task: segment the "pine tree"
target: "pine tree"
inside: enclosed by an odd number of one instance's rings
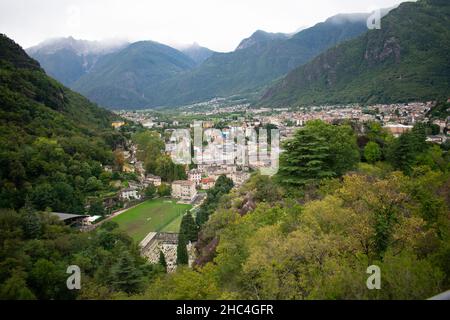
[[[198,234],[198,227],[193,218],[191,213],[189,212],[183,216],[180,227],[180,236],[182,236],[188,241],[189,241],[193,242],[197,240]]]
[[[133,258],[128,251],[123,251],[117,262],[111,267],[111,283],[114,288],[121,291],[128,293],[133,293],[138,292],[141,287],[143,279],[142,273],[140,269],[136,267],[135,262]]]
[[[161,250],[160,252],[159,259],[159,263],[163,268],[164,266],[164,270],[167,270],[167,264],[164,253]]]
[[[327,160],[329,156],[329,148],[325,139],[316,132],[307,127],[297,131],[293,139],[286,142],[284,146],[285,151],[280,155],[280,166],[278,176],[282,183],[301,186],[316,182],[321,179],[334,176],[334,172],[330,170]]]
[[[180,233],[179,236],[178,240],[177,253],[177,265],[186,265],[188,264],[189,256],[188,258],[187,245],[188,243],[185,237]]]

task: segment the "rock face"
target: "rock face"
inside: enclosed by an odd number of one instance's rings
[[[381,20],[381,29],[370,30],[357,38],[333,47],[304,65],[294,70],[267,90],[258,104],[276,106],[330,104],[361,103],[366,104],[423,101],[445,98],[450,94],[450,32],[450,1],[423,0],[416,2],[404,2]]]
[[[141,255],[147,258],[149,262],[155,264],[159,262],[160,251],[164,254],[167,265],[167,272],[172,272],[176,270],[177,251],[178,239],[178,233],[170,233],[150,232],[144,239],[140,244],[141,250]],[[193,262],[195,259],[195,252],[193,244],[189,243],[187,246],[187,250],[189,255],[189,266],[191,267]]]

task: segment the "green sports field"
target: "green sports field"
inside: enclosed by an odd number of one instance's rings
[[[177,204],[176,200],[164,199],[154,199],[152,200],[148,200],[129,210],[113,218],[112,221],[117,222],[122,230],[123,230],[132,237],[135,241],[139,242],[143,240],[148,233],[153,231],[178,232],[182,216],[187,210],[191,209],[192,205],[182,204]]]

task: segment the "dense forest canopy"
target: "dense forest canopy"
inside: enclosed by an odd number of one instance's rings
[[[0,40],[0,203],[1,207],[18,209],[23,206],[27,197],[36,209],[44,210],[48,208],[57,211],[77,213],[83,212],[86,196],[107,186],[107,178],[102,181],[103,165],[113,164],[112,150],[124,140],[123,136],[112,129],[111,123],[117,116],[93,104],[83,97],[71,91],[46,75],[37,62],[28,57],[20,47],[2,34]]]

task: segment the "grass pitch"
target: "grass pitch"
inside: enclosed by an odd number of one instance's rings
[[[193,207],[187,204],[177,204],[176,200],[162,199],[154,199],[152,200],[148,200],[132,208],[113,218],[112,221],[118,223],[120,228],[130,235],[134,240],[138,242],[142,241],[149,232],[157,232],[161,231],[168,232],[178,232],[183,214]]]

